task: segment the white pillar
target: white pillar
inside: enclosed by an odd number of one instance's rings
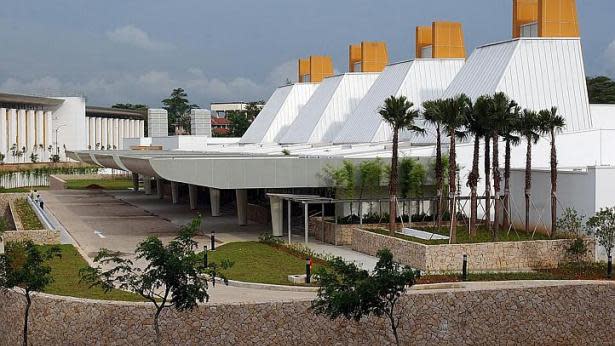
[[[236,189],[236,199],[237,211],[238,223],[240,226],[248,224],[247,215],[247,210],[248,206],[247,199],[247,190],[243,189]]]
[[[18,110],[17,113],[17,122],[18,130],[17,135],[18,137],[17,142],[17,146],[18,150],[23,150],[27,143],[27,135],[26,131],[27,125],[26,126],[27,121],[26,112],[25,110]]]
[[[35,132],[36,123],[35,110],[27,110],[26,115],[26,143],[27,153],[31,153],[33,151],[36,140],[36,130]]]
[[[209,188],[210,201],[211,209],[211,213],[212,217],[216,217],[220,216],[220,195],[221,191],[218,189],[213,188]]]
[[[125,137],[124,128],[124,119],[118,119],[118,128],[119,144],[118,148],[120,149],[124,149],[123,144],[123,140]]]
[[[108,119],[106,118],[102,118],[101,121],[101,147],[105,149],[106,150],[109,143],[108,140]]]
[[[91,151],[95,149],[96,141],[96,118],[92,117],[88,117],[89,129],[89,140],[88,144]]]
[[[11,148],[15,148],[15,150],[18,150],[17,145],[17,109],[11,109],[7,111],[7,116],[8,138],[8,147],[7,151],[12,152]],[[11,152],[11,162],[13,162],[17,159],[13,157]]]
[[[43,145],[42,151],[44,151],[44,124],[43,126],[44,120],[44,112],[41,110],[37,111],[35,116],[36,118],[35,124],[36,134],[36,140],[35,144],[41,149],[40,146]]]
[[[123,119],[124,125],[124,137],[126,138],[130,138],[130,128],[129,119]]]
[[[120,149],[119,136],[119,119],[115,118],[114,120],[113,118],[113,125],[112,130],[113,128],[113,144],[118,151]]]
[[[102,145],[102,119],[97,117],[96,119],[95,117],[95,142],[94,146],[95,150],[97,145],[98,145],[99,150]]]
[[[145,195],[150,195],[152,194],[152,190],[151,177],[149,176],[145,176],[145,175],[141,178],[143,178],[143,183]]]
[[[179,183],[177,182],[171,181],[171,185],[172,201],[173,204],[178,204],[179,202]]]
[[[0,108],[0,153],[4,154],[5,158],[4,162],[7,162],[9,157],[8,150],[10,146],[8,142],[9,142],[8,131],[9,133],[7,117],[7,112],[6,108]]]
[[[270,199],[271,210],[272,224],[272,228],[273,236],[278,237],[283,236],[283,201],[281,198],[272,196]]]
[[[156,183],[157,195],[159,199],[163,199],[164,198],[163,185],[162,181],[160,178],[156,178]]]
[[[46,111],[44,115],[44,141],[46,151],[47,149],[50,145],[53,145],[53,113],[50,111]]]
[[[138,123],[139,133],[139,137],[141,138],[145,137],[144,130],[144,120],[139,120]]]
[[[107,143],[110,148],[113,149],[114,142],[113,139],[113,119],[109,118],[108,120],[107,118]]]
[[[189,189],[189,194],[190,206],[191,210],[195,210],[197,209],[198,197],[198,186],[196,185],[190,184],[188,185]]]

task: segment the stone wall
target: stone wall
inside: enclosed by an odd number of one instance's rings
[[[23,196],[23,194],[11,193],[0,193],[0,217],[2,217],[6,220],[7,224],[7,230],[15,230],[16,228],[12,213],[10,209],[10,203],[16,199]]]
[[[502,344],[581,345],[612,344],[615,327],[612,322],[615,318],[615,284],[602,282],[534,283],[522,283],[459,284],[459,288],[449,285],[436,286],[437,289],[417,289],[402,297],[401,304],[402,311],[399,329],[401,343],[405,345],[460,344]],[[387,345],[393,343],[384,320],[371,317],[358,322],[342,320],[330,321],[327,317],[314,315],[310,310],[308,300],[295,302],[230,304],[221,305],[205,304],[190,312],[178,312],[172,309],[165,310],[161,316],[162,345],[240,344],[245,345]],[[34,345],[88,344],[111,345],[154,345],[153,310],[152,305],[141,303],[104,302],[37,294],[33,299],[30,315],[30,342]],[[24,298],[14,291],[0,292],[0,346],[20,344]]]
[[[53,245],[60,244],[60,232],[56,231],[48,230],[23,230],[19,231],[9,231],[5,232],[2,236],[4,242],[20,241],[31,240],[34,244],[41,245]]]
[[[430,273],[445,272],[461,272],[463,254],[468,255],[468,267],[471,272],[490,271],[527,271],[535,269],[542,269],[557,268],[561,263],[565,263],[571,260],[566,250],[573,243],[572,239],[487,243],[439,245],[427,245],[353,228],[352,245],[353,250],[372,255],[382,248],[389,248],[398,262]],[[583,260],[590,261],[595,260],[595,241],[587,238],[588,246],[588,252]]]
[[[254,222],[258,224],[267,225],[271,225],[271,212],[269,208],[254,204],[248,204],[247,213],[248,220]]]
[[[336,224],[333,218],[325,218],[323,229],[322,220],[320,217],[310,217],[309,224],[309,233],[315,237],[315,239],[337,246],[344,246],[352,244],[353,229],[360,225],[352,224]],[[383,224],[364,224],[360,227],[371,228],[389,228],[389,223]],[[397,229],[401,229],[402,224],[396,224]]]

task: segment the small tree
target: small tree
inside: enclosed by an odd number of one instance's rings
[[[608,256],[610,257],[612,253],[612,250],[615,244],[615,208],[606,208],[602,209],[589,219],[586,224],[588,231],[591,235],[594,235],[599,244],[606,250]]]
[[[576,259],[577,266],[579,271],[581,270],[581,259],[588,251],[587,245],[583,236],[582,231],[584,227],[584,223],[585,215],[579,215],[575,209],[570,208],[566,208],[561,216],[557,221],[557,228],[575,234],[576,237],[572,244],[568,247],[567,252]]]
[[[5,154],[4,153],[0,153],[0,165],[4,164],[5,156]]]
[[[30,158],[31,162],[33,163],[37,163],[38,161],[39,155],[34,153],[31,153]]]
[[[341,193],[346,198],[352,199],[355,193],[356,179],[356,168],[353,162],[345,159],[341,167],[335,167],[329,166],[325,167],[325,172],[333,185],[336,189],[336,197],[339,198]],[[353,214],[353,205],[351,201],[350,205],[351,219]]]
[[[359,184],[359,199],[363,199],[365,194],[372,195],[379,190],[385,173],[385,169],[383,161],[377,158],[378,159],[372,160],[364,161],[360,163],[358,167],[359,177],[358,176]]]
[[[99,252],[95,259],[99,266],[95,268],[83,268],[80,272],[81,280],[109,291],[116,287],[135,292],[155,306],[154,324],[157,344],[161,344],[161,337],[159,325],[160,314],[165,309],[172,306],[181,311],[194,309],[198,304],[209,300],[207,277],[210,272],[210,268],[205,268],[201,257],[195,253],[198,244],[194,239],[200,227],[201,218],[197,217],[189,224],[182,227],[177,237],[165,246],[159,238],[152,236],[139,244],[135,252],[137,260],[145,261],[145,268],[141,269],[130,260],[122,258],[116,254],[104,249]],[[229,261],[224,261],[221,269],[225,269],[232,265]]]
[[[317,298],[312,303],[312,307],[315,313],[327,315],[332,319],[336,319],[340,317],[357,321],[361,320],[364,316],[373,315],[386,318],[388,322],[397,345],[400,345],[398,329],[401,316],[399,304],[399,300],[409,287],[415,283],[415,272],[407,267],[402,267],[398,264],[393,262],[393,256],[389,249],[381,249],[377,254],[379,259],[372,273],[358,268],[354,263],[347,263],[338,257],[330,262],[330,269],[321,268],[318,273],[320,286]]]
[[[29,313],[32,303],[31,296],[32,292],[39,292],[53,282],[53,278],[51,274],[51,269],[45,262],[51,258],[60,256],[60,249],[57,247],[52,247],[45,251],[41,251],[32,241],[27,241],[23,242],[13,242],[6,244],[6,254],[0,254],[0,288],[10,289],[16,287],[23,289],[26,300],[26,305],[24,311],[23,342],[24,346],[28,346],[28,331]]]

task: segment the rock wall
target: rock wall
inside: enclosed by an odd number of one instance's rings
[[[602,282],[536,283],[478,283],[468,287],[440,286],[436,289],[416,289],[402,297],[401,308],[400,340],[405,345],[462,344],[500,344],[581,345],[612,344],[615,326],[612,322],[615,318],[615,284]],[[164,345],[236,344],[241,345],[384,345],[393,344],[385,320],[372,317],[357,322],[342,320],[331,321],[326,317],[314,315],[309,309],[310,301],[251,304],[202,305],[193,311],[179,312],[172,309],[165,310],[161,316],[161,331]],[[102,302],[38,294],[33,299],[30,322],[30,340],[33,345],[150,345],[154,344],[153,310],[150,304],[141,303]],[[0,346],[20,344],[24,297],[13,291],[0,292]]]
[[[397,238],[378,234],[354,228],[352,238],[352,249],[359,252],[374,255],[381,249],[386,248],[390,249],[394,255],[395,260],[401,263],[430,273],[445,272],[461,272],[463,255],[468,255],[468,267],[471,272],[488,271],[528,271],[534,269],[541,269],[556,268],[561,264],[571,260],[566,250],[572,244],[573,240],[552,240],[530,241],[441,245],[426,245]],[[587,238],[588,248],[584,261],[591,261],[595,260],[595,241]]]
[[[8,231],[4,233],[2,237],[3,241],[7,242],[18,241],[31,240],[34,244],[41,245],[55,245],[60,244],[60,232],[56,231],[48,230],[23,230],[21,231]]]
[[[262,225],[271,225],[271,213],[269,208],[254,204],[248,204],[247,213],[248,220]]]

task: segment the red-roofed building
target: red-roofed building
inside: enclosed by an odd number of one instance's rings
[[[230,122],[227,118],[222,118],[212,117],[211,120],[212,133],[215,135],[222,136],[228,135],[230,131]]]

